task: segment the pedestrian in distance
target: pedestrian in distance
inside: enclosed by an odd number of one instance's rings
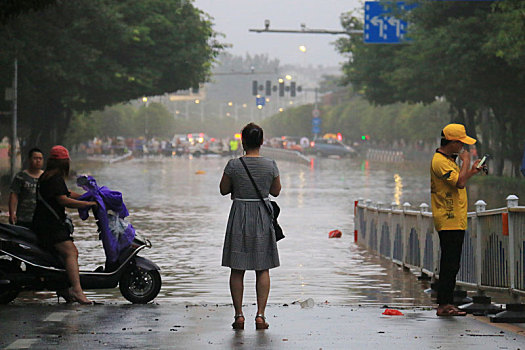
[[[456,276],[459,270],[462,248],[465,232],[467,228],[467,194],[465,186],[468,180],[480,171],[477,167],[479,159],[471,166],[471,155],[464,145],[472,145],[477,141],[467,135],[464,125],[459,124],[448,124],[441,132],[441,145],[436,151],[432,159],[430,171],[431,179],[431,203],[435,229],[439,235],[441,253],[437,299],[438,305],[437,316],[463,316],[467,314],[453,305],[453,293],[456,283]],[[461,167],[456,162],[457,156],[461,161]]]
[[[84,295],[80,282],[78,260],[78,250],[73,242],[72,233],[67,230],[64,224],[66,218],[65,207],[74,208],[82,208],[97,207],[97,201],[80,201],[76,199],[82,195],[69,191],[65,182],[69,175],[70,161],[68,149],[58,145],[52,148],[46,163],[46,169],[39,179],[37,186],[37,199],[32,228],[36,232],[40,246],[59,255],[63,260],[71,288],[57,291],[57,295],[64,298],[68,302],[78,302],[82,304],[94,304]]]
[[[269,269],[280,266],[275,234],[272,223],[272,219],[264,205],[269,206],[269,194],[276,197],[280,194],[281,186],[278,168],[274,160],[260,156],[260,147],[263,142],[263,129],[254,123],[249,123],[242,129],[242,145],[245,153],[242,157],[229,160],[225,168],[220,184],[220,193],[224,195],[231,194],[232,204],[228,220],[223,248],[222,265],[231,269],[229,283],[235,313],[233,329],[244,329],[245,318],[242,310],[245,270],[255,270],[256,278],[257,312],[255,319],[256,329],[265,329],[269,327],[265,317],[265,311],[270,289],[270,278]],[[245,163],[264,199],[264,203],[259,197],[242,162],[241,158]]]
[[[33,215],[36,204],[36,190],[38,179],[42,175],[43,159],[43,152],[37,148],[32,148],[28,153],[28,168],[23,170],[16,174],[10,186],[10,193],[8,202],[9,216],[9,223],[15,225],[22,226],[27,228],[31,227]]]
[[[230,155],[230,156],[234,157],[238,155],[238,152],[239,144],[238,140],[234,138],[229,141]]]

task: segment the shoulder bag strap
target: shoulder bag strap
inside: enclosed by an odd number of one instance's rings
[[[60,223],[62,221],[56,212],[44,199],[41,195],[39,191],[39,183],[37,183],[37,200],[40,200],[48,209],[56,218]]]
[[[239,158],[249,177],[256,191],[259,198],[263,203],[268,213],[272,218],[273,216],[268,206],[263,198],[261,193],[258,188],[248,168],[242,157]]]

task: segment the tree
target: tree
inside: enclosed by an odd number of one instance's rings
[[[309,135],[311,132],[311,122],[313,106],[309,104],[308,105],[304,105],[284,111],[262,121],[261,125],[266,132],[265,136],[300,136]]]
[[[509,65],[522,65],[525,60],[525,2],[520,0],[508,0],[495,3],[495,11],[490,15],[492,34],[488,39],[485,45],[485,49],[506,61]]]
[[[411,11],[409,18],[413,25],[410,35],[414,40],[408,45],[366,45],[359,38],[339,39],[338,44],[339,51],[352,54],[344,67],[347,82],[353,83],[372,103],[385,104],[401,101],[430,103],[438,97],[444,97],[450,104],[453,112],[451,120],[464,123],[471,134],[479,139],[476,134],[483,110],[489,109],[498,132],[493,140],[479,140],[487,143],[499,160],[497,172],[501,173],[504,158],[511,159],[516,165],[520,155],[512,150],[522,148],[520,137],[523,133],[523,124],[521,120],[524,111],[523,102],[525,87],[525,68],[515,60],[523,42],[523,34],[518,28],[523,28],[523,17],[515,14],[523,9],[515,0],[506,0],[501,2],[425,2]],[[510,27],[518,29],[508,34],[517,40],[500,40],[493,37],[502,34],[502,18],[518,21]],[[363,25],[349,13],[342,17],[343,26]],[[500,52],[492,50],[495,44],[507,49]]]
[[[61,141],[73,114],[102,109],[106,106],[148,95],[155,95],[190,88],[208,79],[211,63],[222,47],[217,41],[209,18],[189,2],[174,0],[133,0],[122,2],[106,0],[71,0],[62,1],[39,12],[21,15],[0,28],[0,80],[9,86],[12,79],[12,63],[16,57],[19,63],[19,108],[21,136],[29,140],[28,145],[37,144],[44,148]],[[0,109],[7,110],[10,106],[0,103]]]
[[[135,118],[135,124],[140,131],[137,133],[140,135],[142,130],[141,126],[144,126],[144,134],[148,140],[153,137],[167,138],[171,138],[175,132],[174,126],[174,119],[163,105],[159,103],[152,103],[145,107],[141,107],[137,112]]]
[[[48,6],[55,4],[58,0],[26,0],[22,1],[16,0],[3,0],[0,4],[0,23],[7,23],[10,19],[14,18],[23,13],[40,10]]]

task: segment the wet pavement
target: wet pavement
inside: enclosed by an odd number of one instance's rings
[[[231,329],[233,311],[230,306],[206,305],[159,304],[137,305],[115,303],[91,306],[40,303],[36,304],[14,304],[0,307],[0,348],[13,349],[186,349],[388,349],[403,347],[405,349],[525,349],[525,328],[517,326],[510,328],[499,328],[492,324],[488,324],[473,317],[438,318],[430,308],[410,308],[401,310],[405,316],[382,316],[383,309],[371,306],[352,306],[317,304],[310,308],[302,308],[298,305],[270,305],[267,310],[268,330],[255,330],[253,321],[256,305],[247,305],[244,310],[247,317],[245,331],[235,331]]]
[[[418,203],[428,198],[428,180],[425,175],[402,169],[397,173],[369,168],[353,161],[324,160],[310,168],[284,162],[278,162],[282,174],[283,192],[277,199],[283,211],[279,219],[288,238],[279,243],[282,266],[271,271],[272,286],[267,313],[270,330],[254,331],[254,273],[247,273],[245,281],[247,328],[240,332],[231,331],[233,311],[229,305],[228,270],[219,264],[230,199],[218,195],[218,183],[227,159],[214,159],[141,159],[105,167],[83,166],[82,171],[94,174],[100,184],[123,192],[133,225],[153,242],[153,248],[142,254],[161,266],[163,286],[153,305],[134,305],[125,303],[117,288],[110,290],[87,291],[88,297],[105,304],[92,306],[56,304],[53,292],[24,292],[12,304],[0,307],[0,349],[121,349],[129,348],[152,349],[298,349],[361,349],[365,348],[450,349],[462,348],[491,349],[525,349],[524,326],[497,326],[472,317],[454,318],[437,318],[434,311],[426,307],[434,302],[426,291],[430,282],[417,280],[414,274],[368,252],[353,243],[353,201],[359,197],[371,198],[389,203],[393,201]],[[81,269],[93,270],[105,261],[92,219],[82,223],[75,214],[75,242],[79,248]],[[405,316],[381,316],[383,303],[403,310]],[[312,308],[303,309],[294,301],[313,298],[317,304]],[[328,239],[328,231],[340,229],[344,236],[339,239]]]
[[[355,245],[353,241],[353,218],[354,200],[360,197],[381,199],[386,202],[416,200],[423,188],[428,187],[428,179],[408,171],[399,172],[397,183],[393,174],[384,170],[362,169],[360,162],[350,159],[320,159],[311,167],[278,160],[283,190],[277,200],[282,210],[279,219],[286,235],[285,239],[279,242],[280,267],[271,271],[272,284],[271,303],[280,304],[308,298],[321,302],[327,300],[333,304],[393,304],[409,306],[431,305],[431,298],[423,292],[429,286],[419,282],[410,274]],[[152,248],[141,251],[140,255],[160,265],[163,285],[156,302],[203,304],[208,303],[226,304],[231,301],[228,286],[229,269],[220,266],[224,235],[231,203],[229,196],[220,196],[219,182],[228,158],[174,158],[152,157],[108,165],[73,162],[73,167],[79,173],[91,173],[100,185],[122,192],[130,215],[127,219],[153,244]],[[82,222],[75,211],[70,210],[75,226],[74,239],[79,251],[80,269],[91,271],[104,264],[104,253],[92,218]],[[116,289],[87,291],[89,298],[99,301],[123,301],[120,292]],[[53,301],[53,293],[38,293],[32,301]],[[342,232],[342,238],[329,239],[327,234],[336,228]],[[246,285],[254,285],[254,273],[246,273]],[[254,288],[247,288],[246,297],[254,300]],[[72,179],[68,184],[71,190],[81,192]],[[401,188],[402,180],[411,184]]]

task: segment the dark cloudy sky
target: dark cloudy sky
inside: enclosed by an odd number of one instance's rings
[[[336,52],[335,48],[331,43],[339,37],[332,35],[257,33],[248,32],[248,29],[264,27],[264,19],[270,19],[270,29],[300,29],[301,22],[311,29],[342,29],[339,18],[341,13],[354,10],[362,14],[363,4],[362,0],[262,0],[258,1],[250,0],[195,0],[193,5],[214,17],[215,30],[227,36],[221,40],[234,46],[227,51],[236,55],[255,54],[268,54],[272,58],[279,58],[282,64],[290,64],[336,66],[345,59]],[[306,53],[302,53],[298,48],[302,45],[306,46]]]

